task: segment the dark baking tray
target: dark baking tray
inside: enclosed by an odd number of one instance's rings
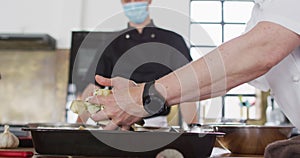
[[[93,130],[64,129],[30,128],[26,128],[22,130],[26,130],[31,131],[34,147],[37,153],[44,155],[59,155],[82,156],[92,156],[115,157],[155,157],[157,154],[165,149],[174,149],[182,153],[186,158],[202,158],[210,156],[217,136],[223,135],[223,133],[187,133],[165,132],[141,132],[119,131]],[[161,142],[167,140],[174,140],[160,147],[158,147],[152,150],[138,151],[139,152],[114,148],[104,143],[104,142],[108,140],[126,148],[126,146],[136,146],[137,148],[155,146]],[[103,142],[103,138],[106,140]]]

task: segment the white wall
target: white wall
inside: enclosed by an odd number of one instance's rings
[[[119,30],[126,27],[127,20],[122,11],[120,0],[0,0],[0,33],[48,33],[57,40],[57,48],[70,48],[71,30],[99,30],[106,31]],[[172,30],[186,37],[188,36],[189,28],[189,21],[188,17],[189,9],[189,0],[168,0],[153,0],[150,11],[151,16],[155,21],[156,25]]]

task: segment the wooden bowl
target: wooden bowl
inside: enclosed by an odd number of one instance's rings
[[[225,133],[225,137],[219,137],[217,138],[217,142],[223,147],[229,150],[233,153],[244,154],[263,154],[266,146],[271,143],[278,140],[288,139],[291,135],[293,127],[294,126],[263,126],[243,125],[217,125],[219,126],[214,126],[214,130],[218,132],[222,132]]]

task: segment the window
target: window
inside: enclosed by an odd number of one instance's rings
[[[252,0],[190,0],[190,37],[191,55],[194,60],[201,57],[222,43],[238,36],[243,33],[245,26],[251,15],[252,8],[254,4]],[[240,121],[249,118],[257,118],[255,107],[251,105],[255,102],[255,96],[256,89],[248,84],[244,84],[231,90],[224,96],[212,99],[201,101],[200,116],[200,122],[204,120],[221,121],[232,120],[236,120]],[[241,101],[245,104],[249,105],[249,107],[241,106]]]

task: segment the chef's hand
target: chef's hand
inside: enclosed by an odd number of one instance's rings
[[[81,100],[85,101],[88,97],[93,96],[93,94],[95,91],[95,90],[99,89],[99,87],[95,85],[90,83],[90,84],[87,85],[89,86],[86,86],[82,93],[78,95],[79,96],[75,99],[77,100]],[[90,113],[87,111],[83,111],[82,113],[78,115],[76,122],[77,123],[86,123],[90,117]]]
[[[91,117],[94,121],[98,121],[110,119],[110,123],[103,129],[107,130],[113,130],[119,127],[125,130],[129,129],[131,125],[145,117],[150,115],[144,110],[142,102],[143,84],[136,84],[132,81],[119,77],[114,78],[110,79],[102,77],[97,75],[95,79],[100,85],[113,87],[112,90],[112,94],[107,96],[96,96],[89,98],[89,102],[96,104],[100,104],[104,105],[104,109],[93,115]]]
[[[137,86],[137,85],[134,81],[130,80],[120,77],[115,77],[110,79],[108,78],[103,77],[99,75],[96,75],[95,78],[96,82],[101,85],[104,86],[112,87],[114,89],[119,89],[131,87]]]

